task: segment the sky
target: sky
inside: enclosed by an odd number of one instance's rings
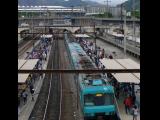
[[[108,2],[108,4],[114,6],[123,2],[128,1],[126,0],[109,0],[107,1],[112,1],[110,2]],[[107,0],[92,0],[90,1],[96,1],[96,2],[104,4],[104,2],[105,1]],[[106,1],[105,3],[106,4]]]

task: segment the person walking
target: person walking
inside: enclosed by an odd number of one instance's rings
[[[137,120],[138,112],[138,107],[135,105],[133,108],[133,120]]]
[[[30,86],[30,93],[34,87],[33,88],[33,84],[30,84],[29,88]]]
[[[46,53],[44,51],[42,55],[43,55],[43,60],[47,61],[46,60]]]
[[[109,58],[109,59],[113,59],[113,57],[110,53]]]
[[[127,115],[129,111],[129,103],[130,105],[129,101],[130,103],[129,98],[128,96],[124,101],[125,109]]]
[[[101,66],[102,70],[105,70],[105,66],[101,63]],[[105,79],[106,75],[105,77],[105,72],[103,72],[103,76]]]
[[[22,94],[23,100],[25,105],[26,101],[27,103],[27,97],[28,95],[25,90]]]
[[[116,87],[116,96],[118,100],[119,98],[120,90],[120,86],[117,82]]]
[[[20,96],[18,96],[18,106],[20,106]]]
[[[34,101],[34,95],[35,89],[33,87],[30,92],[31,92],[32,97],[32,101]]]
[[[136,98],[135,93],[132,97],[132,101],[134,105],[136,101]]]

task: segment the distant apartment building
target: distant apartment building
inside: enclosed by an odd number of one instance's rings
[[[114,17],[120,17],[121,15],[121,7],[110,7],[110,12],[113,16]]]
[[[107,11],[107,7],[105,6],[88,6],[84,8],[87,14],[88,13],[93,13],[102,14]]]
[[[115,7],[109,6],[107,10],[107,6],[105,5],[100,5],[102,6],[98,5],[100,6],[88,6],[84,7],[84,10],[87,12],[85,13],[89,15],[90,14],[105,14],[103,13],[107,12],[111,13],[113,17],[120,17],[121,15],[121,7]]]
[[[70,7],[56,6],[18,6],[18,12],[20,17],[27,16],[33,16],[31,15],[38,16],[47,16],[58,17],[73,16],[84,16],[85,12],[83,9],[78,9],[74,7],[75,8]]]

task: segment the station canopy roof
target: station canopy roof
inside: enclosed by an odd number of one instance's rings
[[[110,59],[104,58],[99,61],[106,67],[104,68],[111,69],[120,69],[124,70],[125,69],[140,69],[140,65],[132,60],[130,59]],[[112,73],[112,74],[118,82],[123,83],[138,83],[139,85],[140,81],[140,73]]]
[[[38,59],[28,59],[30,60],[19,59],[18,62],[18,70],[32,70],[34,68],[38,61]],[[26,73],[22,74],[18,74],[18,83],[25,83],[29,75],[29,73]]]
[[[116,37],[124,37],[124,35],[122,34],[113,33],[112,35]]]
[[[91,37],[85,34],[75,34],[74,36],[77,38],[86,38]]]
[[[28,30],[30,29],[26,27],[24,28],[18,28],[18,33],[19,33],[24,30]],[[27,25],[27,24],[26,23],[26,25]]]
[[[108,31],[110,32],[107,32],[111,35],[115,36],[116,37],[124,37],[124,35],[122,34],[118,34],[115,32]]]

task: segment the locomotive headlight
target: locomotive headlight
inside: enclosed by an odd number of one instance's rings
[[[101,94],[96,94],[97,97],[102,96],[104,95]]]

